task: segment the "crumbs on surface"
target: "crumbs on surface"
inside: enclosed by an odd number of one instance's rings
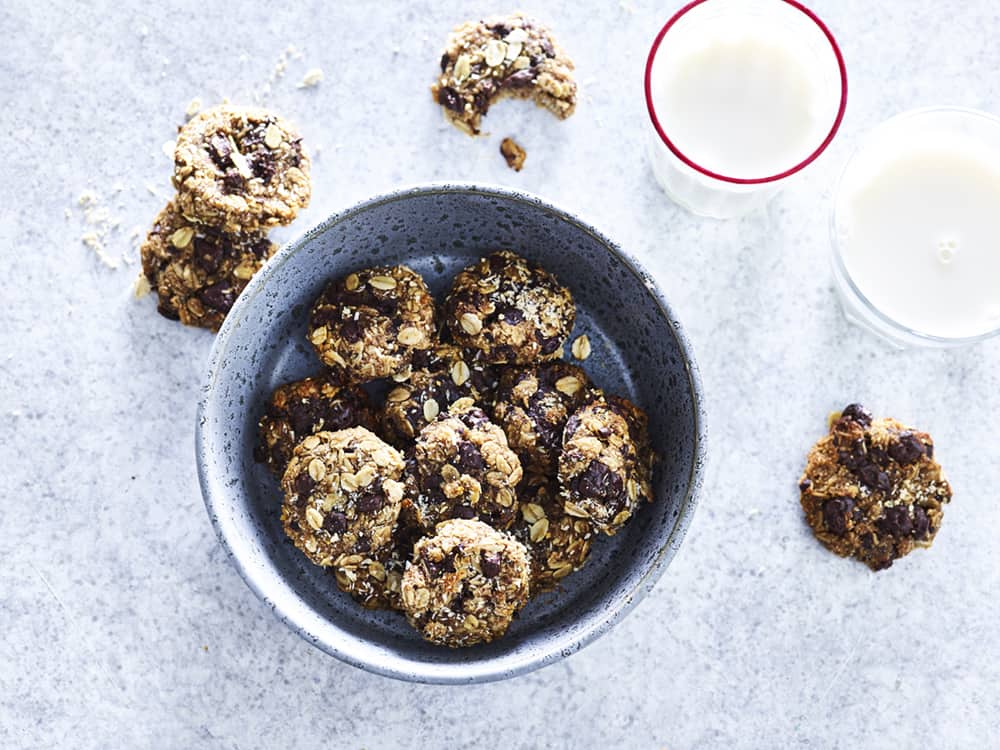
[[[500,146],[500,151],[509,167],[519,172],[522,168],[526,159],[527,154],[525,150],[511,138],[509,137],[503,139]]]

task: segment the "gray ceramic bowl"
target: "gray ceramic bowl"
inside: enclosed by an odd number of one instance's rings
[[[248,585],[291,628],[326,652],[365,670],[407,680],[440,683],[471,683],[505,678],[550,664],[577,651],[619,621],[654,585],[680,544],[691,517],[702,473],[704,439],[699,377],[687,341],[652,279],[608,239],[576,218],[534,197],[495,188],[437,185],[393,192],[336,215],[282,249],[251,282],[228,316],[213,349],[198,414],[196,443],[199,475],[207,508],[221,541]],[[563,591],[535,599],[520,614],[505,637],[491,644],[453,651],[423,642],[398,613],[365,611],[338,590],[331,575],[310,564],[285,538],[279,520],[280,492],[276,482],[252,457],[258,418],[273,387],[321,369],[304,336],[310,305],[329,279],[367,265],[404,263],[422,273],[434,293],[441,296],[458,270],[496,248],[510,248],[543,265],[571,289],[579,309],[574,336],[587,332],[594,352],[584,365],[595,382],[608,391],[628,396],[649,412],[652,440],[661,458],[655,473],[655,503],[645,506],[615,538],[600,538],[586,567],[566,579]]]

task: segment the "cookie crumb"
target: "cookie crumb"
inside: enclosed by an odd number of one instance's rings
[[[500,151],[506,161],[508,166],[518,172],[521,170],[526,159],[526,151],[512,139],[508,137],[503,139],[500,147]]]
[[[187,118],[191,118],[201,110],[202,106],[202,100],[196,96],[188,103],[185,113]]]
[[[586,334],[582,334],[574,340],[571,347],[571,351],[575,359],[582,361],[587,359],[591,353],[591,346],[589,338]]]
[[[324,74],[321,68],[312,68],[306,72],[302,80],[297,84],[297,88],[313,88],[319,85],[324,80]]]

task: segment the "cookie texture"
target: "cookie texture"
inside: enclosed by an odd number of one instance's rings
[[[600,532],[610,535],[615,534],[629,519],[642,498],[642,489],[638,480],[640,474],[638,453],[625,419],[601,399],[585,406],[570,416],[565,427],[558,469],[558,476],[562,491],[565,512],[572,516],[590,520]]]
[[[484,362],[481,353],[475,350],[466,352],[452,345],[440,345],[434,348],[415,352],[412,362],[406,370],[393,376],[396,385],[389,391],[379,416],[383,435],[395,445],[408,445],[425,426],[459,399],[469,398],[482,407],[488,407],[498,383],[496,368]]]
[[[175,147],[173,183],[178,192],[178,203],[184,214],[229,232],[257,231],[290,223],[309,202],[311,193],[310,162],[302,148],[300,135],[284,119],[264,109],[222,105],[200,112],[180,129]]]
[[[557,357],[575,322],[575,306],[570,292],[545,270],[510,251],[500,251],[463,270],[456,277],[444,305],[445,322],[455,342],[462,347],[481,350],[488,363],[532,364]]]
[[[143,273],[158,298],[158,310],[163,317],[215,331],[219,328],[237,298],[252,277],[277,248],[260,233],[228,233],[198,223],[186,217],[175,201],[171,201],[158,215],[140,250]]]
[[[526,546],[531,560],[531,596],[554,590],[565,577],[582,567],[587,560],[598,532],[588,519],[572,516],[565,512],[559,486],[554,479],[531,477],[521,484],[518,495],[521,516],[514,530],[515,537]]]
[[[360,426],[335,432],[320,432],[305,438],[296,447],[281,482],[284,495],[281,518],[286,533],[296,546],[316,565],[344,567],[358,564],[364,560],[384,561],[391,554],[393,533],[403,500],[403,485],[399,480],[405,467],[402,456],[370,431]]]
[[[571,364],[557,360],[535,366],[509,366],[503,369],[493,406],[493,420],[504,430],[510,446],[518,455],[527,474],[554,476],[562,446],[563,431],[569,416],[593,398],[591,382],[583,370]]]
[[[809,454],[805,471],[799,482],[801,504],[808,524],[819,541],[835,554],[858,559],[876,571],[885,569],[917,547],[929,547],[941,525],[944,505],[951,501],[952,491],[940,465],[934,459],[934,444],[929,434],[907,427],[892,418],[873,419],[871,414],[858,404],[851,404],[832,422],[829,433],[816,443]]]
[[[361,383],[399,373],[409,366],[415,351],[431,348],[436,345],[435,304],[421,275],[404,266],[382,267],[365,269],[335,280],[328,285],[312,307],[308,337],[321,360],[329,367],[339,381],[345,383]]]
[[[265,464],[280,479],[284,473],[295,447],[303,438],[321,431],[337,431],[358,426],[374,431],[376,423],[367,394],[361,388],[340,386],[329,376],[324,374],[282,385],[274,391],[258,424],[258,441],[255,451],[255,459]]]
[[[508,535],[478,521],[458,519],[440,523],[434,535],[418,540],[402,580],[402,600],[408,620],[427,640],[444,646],[463,647],[491,641],[506,633],[515,613],[527,603],[530,587],[530,563],[524,546]]]
[[[486,414],[467,397],[456,402],[421,431],[416,440],[413,457],[417,495],[414,501],[420,524],[429,531],[439,522],[453,518],[478,518],[498,528],[508,528],[517,516],[516,488],[522,477],[522,468],[516,455],[508,446],[503,430],[491,422]]]
[[[466,22],[454,29],[448,38],[440,63],[440,75],[432,87],[433,97],[453,125],[471,135],[479,135],[482,119],[493,103],[503,98],[531,99],[561,119],[567,118],[574,112],[577,98],[577,87],[573,77],[574,65],[547,28],[534,19],[516,14]]]

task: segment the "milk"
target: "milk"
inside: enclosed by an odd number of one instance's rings
[[[840,257],[849,278],[872,307],[898,325],[924,335],[948,339],[972,338],[1000,328],[1000,124],[981,118],[987,127],[981,132],[959,127],[961,114],[932,114],[902,120],[877,136],[855,156],[845,175],[838,195],[835,218]]]

